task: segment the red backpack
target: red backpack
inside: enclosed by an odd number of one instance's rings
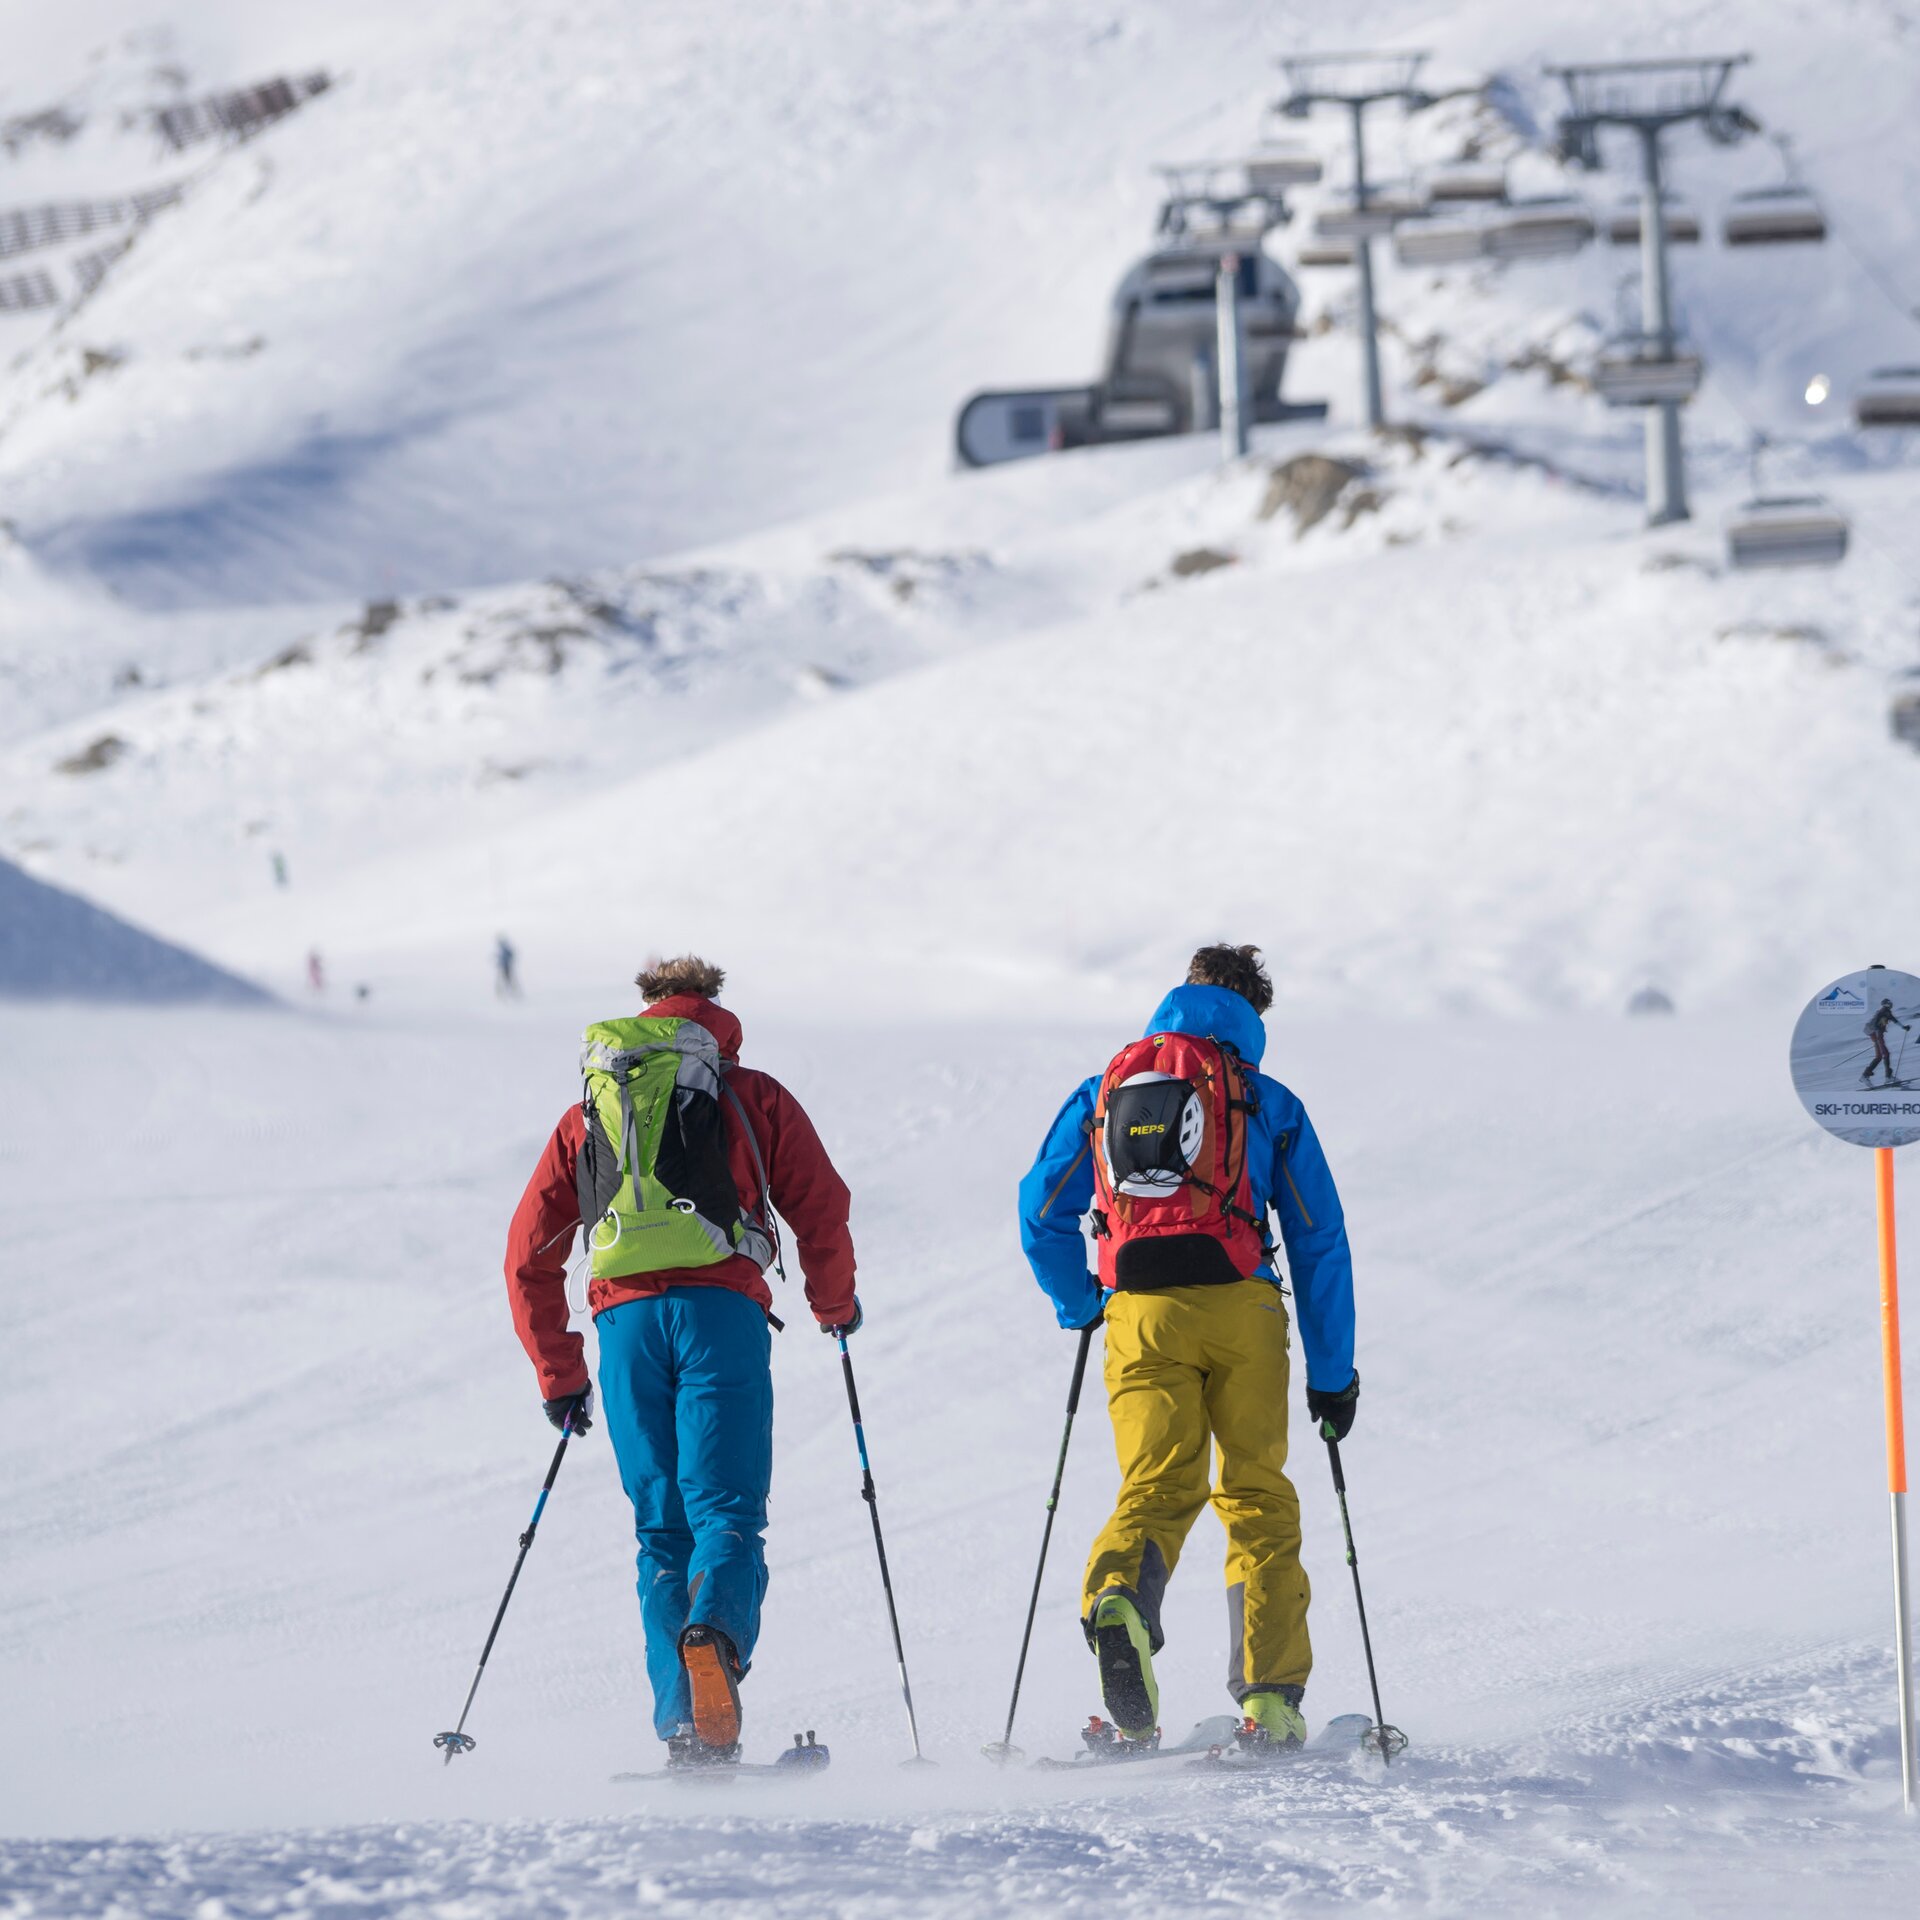
[[[1232,1282],[1252,1275],[1272,1253],[1262,1218],[1254,1211],[1248,1160],[1248,1115],[1255,1107],[1244,1064],[1233,1047],[1206,1036],[1164,1032],[1135,1041],[1114,1057],[1101,1077],[1093,1121],[1096,1204],[1092,1211],[1102,1287],[1137,1289]]]

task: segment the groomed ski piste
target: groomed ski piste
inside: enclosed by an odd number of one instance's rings
[[[83,130],[0,161],[21,204],[133,191],[205,167],[80,305],[0,318],[0,857],[279,997],[261,1005],[0,1004],[0,1917],[32,1916],[1147,1916],[1240,1913],[1907,1915],[1920,1888],[1920,1831],[1899,1813],[1869,1160],[1812,1128],[1786,1078],[1787,1037],[1807,995],[1846,969],[1920,962],[1920,761],[1887,722],[1920,662],[1912,454],[1804,407],[1807,380],[1920,357],[1854,253],[1678,256],[1678,285],[1712,373],[1686,421],[1697,519],[1641,529],[1638,429],[1527,358],[1590,349],[1612,308],[1605,252],[1476,282],[1382,267],[1396,437],[1360,431],[1346,275],[1313,287],[1288,391],[1333,398],[1332,422],[1262,431],[1239,466],[1198,438],[950,475],[945,433],[967,391],[1091,373],[1108,290],[1148,233],[1152,161],[1245,142],[1295,22],[1224,4],[882,7],[200,6],[163,38],[120,0],[81,0],[21,29],[0,120],[71,100]],[[1304,1097],[1341,1185],[1355,1242],[1362,1404],[1344,1457],[1386,1712],[1409,1751],[1216,1778],[1170,1767],[994,1768],[1073,1355],[1019,1257],[1012,1190],[1062,1096],[1138,1028],[1197,940],[1259,939],[1279,983],[1266,1065]],[[507,1214],[575,1079],[579,1028],[628,1006],[639,959],[691,946],[725,963],[748,1058],[797,1090],[852,1185],[867,1327],[851,1342],[925,1749],[914,1771],[836,1354],[790,1297],[777,1350],[768,1624],[744,1696],[750,1759],[816,1729],[833,1766],[788,1781],[614,1783],[662,1759],[649,1728],[627,1509],[600,1430],[571,1446],[454,1763],[440,1757],[551,1447],[498,1273]],[[1877,263],[1914,259],[1913,28],[1893,5],[1667,12],[1633,4],[1428,11],[1396,1],[1352,9],[1341,38],[1432,46],[1441,78],[1503,73],[1549,118],[1545,60],[1750,46],[1743,85]],[[1093,1380],[1074,1437],[1015,1742],[1064,1759],[1099,1695],[1075,1615],[1080,1561],[1117,1478]],[[1718,538],[1756,422],[1856,526],[1838,572],[1736,576]],[[1309,1723],[1369,1707],[1337,1511],[1293,1384],[1316,1659]],[[1170,1589],[1160,1674],[1167,1739],[1225,1707],[1219,1528],[1203,1515]],[[338,84],[248,142],[168,157],[123,112],[323,67]],[[1680,180],[1704,205],[1772,177],[1762,145],[1685,152]],[[1456,407],[1410,384],[1434,336],[1490,379]],[[1231,780],[1125,798],[1174,737]],[[525,997],[493,998],[491,944],[518,946]],[[1678,1013],[1625,1018],[1650,983]]]

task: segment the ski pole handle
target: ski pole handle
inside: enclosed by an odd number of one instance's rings
[[[1338,1440],[1332,1429],[1331,1421],[1321,1421],[1320,1434],[1328,1447],[1334,1484],[1338,1495],[1344,1499],[1347,1491],[1341,1460]]]
[[[1081,1329],[1079,1343],[1066,1408],[1069,1421],[1077,1414],[1094,1328],[1090,1326]]]

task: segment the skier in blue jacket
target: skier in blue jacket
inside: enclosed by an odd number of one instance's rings
[[[1103,1284],[1089,1269],[1082,1222],[1097,1200],[1093,1156],[1106,1150],[1095,1125],[1101,1074],[1077,1087],[1056,1118],[1018,1194],[1023,1249],[1063,1328],[1106,1327],[1105,1377],[1123,1481],[1116,1509],[1088,1558],[1082,1623],[1100,1662],[1103,1699],[1125,1738],[1151,1738],[1159,1706],[1150,1657],[1162,1647],[1161,1598],[1189,1528],[1210,1497],[1228,1532],[1229,1687],[1236,1702],[1276,1745],[1299,1745],[1306,1736],[1300,1705],[1311,1663],[1297,1493],[1286,1476],[1288,1331],[1281,1281],[1270,1260],[1219,1281],[1129,1284],[1124,1258]],[[1344,1439],[1357,1406],[1351,1261],[1340,1198],[1303,1104],[1284,1084],[1258,1071],[1272,989],[1256,947],[1205,946],[1150,1019],[1145,1033],[1202,1035],[1231,1049],[1249,1071],[1245,1142],[1252,1214],[1277,1214],[1307,1365],[1307,1404],[1312,1415]],[[1219,1484],[1211,1485],[1211,1448],[1220,1450]]]

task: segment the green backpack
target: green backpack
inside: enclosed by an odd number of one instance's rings
[[[582,1051],[584,1140],[576,1164],[576,1188],[594,1279],[612,1279],[712,1265],[740,1253],[764,1269],[778,1257],[764,1164],[749,1119],[725,1078],[727,1068],[713,1035],[695,1020],[639,1017],[598,1022],[584,1030]],[[744,1216],[729,1162],[721,1099],[733,1105],[760,1180],[760,1219]]]

